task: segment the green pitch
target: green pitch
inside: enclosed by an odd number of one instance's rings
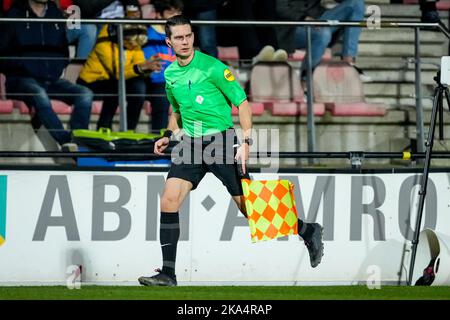
[[[429,300],[439,300],[443,299],[450,300],[450,287],[417,287],[395,286],[383,286],[379,289],[369,289],[365,286],[322,286],[318,287],[306,286],[264,286],[189,286],[182,286],[173,288],[157,287],[123,286],[89,286],[85,285],[78,289],[70,290],[65,286],[41,287],[0,287],[0,300],[5,299],[106,299],[120,299],[127,300],[131,299],[170,300],[273,300],[281,299],[293,300],[312,300],[316,299],[327,300],[343,299],[356,300],[408,300],[412,299]]]

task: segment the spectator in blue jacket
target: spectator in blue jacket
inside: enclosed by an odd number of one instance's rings
[[[166,37],[163,25],[153,25],[148,28],[148,43],[143,47],[144,55],[147,60],[154,56],[159,57],[162,65],[162,71],[151,73],[147,83],[147,91],[152,108],[151,115],[151,121],[149,131],[158,131],[167,128],[168,120],[168,116],[169,102],[166,97],[164,72],[168,65],[175,60],[175,55],[172,49],[166,43]],[[181,0],[155,0],[151,2],[155,6],[156,19],[168,19],[173,16],[181,14],[183,8],[183,4]]]
[[[61,146],[71,141],[71,132],[65,129],[62,123],[53,110],[50,99],[57,99],[74,106],[69,123],[71,129],[88,129],[93,97],[92,91],[85,87],[73,84],[66,80],[60,78],[68,62],[68,49],[65,24],[59,23],[27,23],[12,23],[2,25],[2,31],[0,35],[0,55],[15,58],[6,60],[0,60],[0,71],[6,75],[6,91],[11,98],[23,100],[31,110],[34,119],[48,129],[50,134]],[[53,1],[43,0],[16,0],[7,15],[12,18],[63,18],[62,14]]]

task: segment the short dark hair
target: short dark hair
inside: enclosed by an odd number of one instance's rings
[[[171,27],[179,25],[189,25],[191,28],[192,30],[192,25],[190,20],[184,16],[182,15],[177,15],[167,19],[165,26],[165,29],[166,37],[171,38],[169,37],[173,34],[172,33]]]
[[[163,14],[164,11],[172,9],[177,9],[181,11],[183,10],[184,6],[182,0],[153,0],[152,3],[157,13]]]

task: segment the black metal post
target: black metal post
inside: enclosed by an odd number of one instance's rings
[[[425,144],[426,148],[425,157],[425,161],[423,173],[421,180],[419,194],[419,203],[417,212],[416,223],[412,245],[412,251],[408,281],[408,285],[412,285],[415,261],[419,239],[420,230],[422,219],[425,200],[431,159],[432,150],[434,142],[434,138],[437,115],[441,113],[440,108],[442,108],[442,100],[444,93],[448,96],[448,89],[441,84],[439,80],[439,74],[435,79],[439,85],[435,89],[432,112],[431,117],[429,131],[427,140]]]

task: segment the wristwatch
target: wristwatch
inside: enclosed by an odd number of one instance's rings
[[[253,143],[253,139],[248,137],[244,139],[243,142],[244,143],[248,144],[250,147]]]
[[[173,133],[172,131],[167,129],[164,133],[163,136],[164,137],[168,137],[170,139]]]

